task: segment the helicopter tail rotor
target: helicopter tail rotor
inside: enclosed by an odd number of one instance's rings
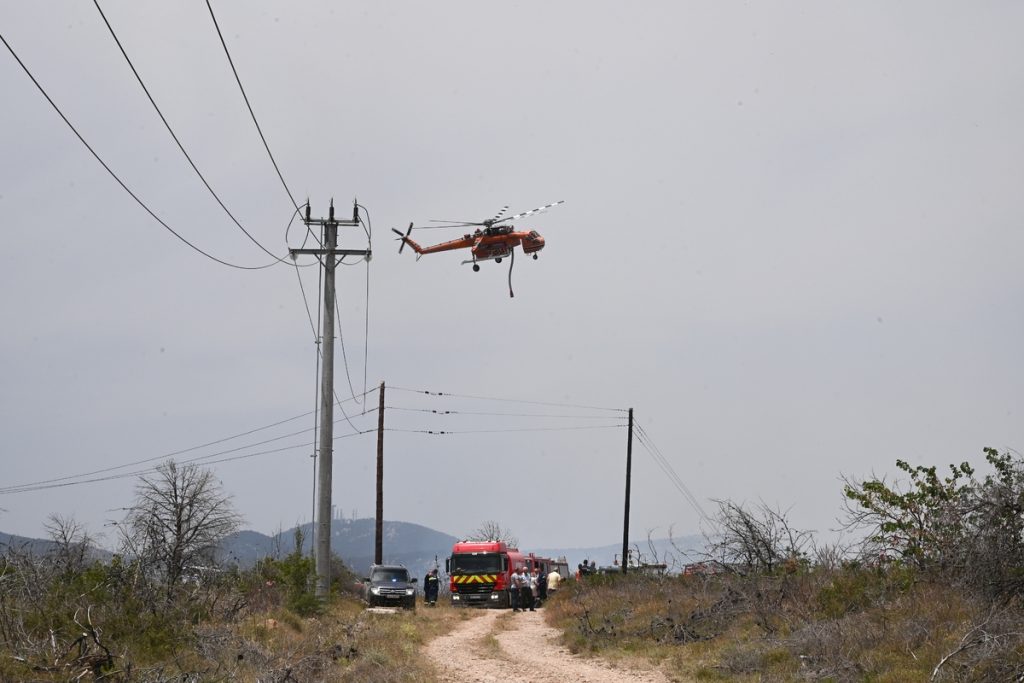
[[[398,240],[402,242],[399,248],[399,254],[401,254],[403,250],[405,245],[410,241],[409,236],[413,228],[413,224],[414,223],[410,222],[408,229],[404,234],[399,230],[392,228],[392,231],[399,235]]]

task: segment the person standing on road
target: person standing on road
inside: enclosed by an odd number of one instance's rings
[[[511,575],[510,580],[510,599],[513,610],[513,612],[517,612],[521,611],[521,588],[523,583],[522,566],[515,569]]]
[[[533,603],[535,607],[541,607],[546,596],[546,583],[541,576],[539,567],[535,564],[530,577],[530,584],[533,595]]]
[[[424,586],[424,596],[425,604],[429,606],[435,606],[438,598],[439,586],[438,571],[436,567],[429,571],[424,579],[423,588]]]
[[[522,578],[520,592],[520,606],[522,610],[535,611],[534,602],[534,594],[531,585],[531,573],[524,568],[522,571]]]

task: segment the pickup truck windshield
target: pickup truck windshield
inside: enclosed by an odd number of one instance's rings
[[[451,558],[451,571],[461,573],[497,573],[501,571],[501,555],[490,553],[488,554],[454,554]]]

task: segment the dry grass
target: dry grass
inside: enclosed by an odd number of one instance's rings
[[[468,616],[465,612],[443,605],[414,612],[399,610],[393,614],[367,612],[361,602],[342,596],[319,617],[302,618],[281,607],[266,611],[252,612],[237,620],[208,622],[191,627],[189,637],[176,645],[171,655],[147,662],[135,654],[131,668],[121,666],[104,679],[115,681],[171,681],[194,680],[307,681],[377,683],[417,683],[436,679],[436,673],[420,654],[421,647],[433,637],[448,632]],[[51,671],[33,670],[6,656],[0,666],[0,680],[64,681],[78,672],[67,668]],[[88,675],[80,680],[94,680]],[[119,664],[130,658],[119,658]]]
[[[903,571],[833,570],[754,577],[601,577],[569,588],[547,604],[547,620],[564,631],[563,642],[572,652],[609,657],[641,657],[677,676],[709,681],[929,681],[937,665],[948,655],[935,681],[1012,680],[1024,670],[1024,635],[1018,624],[1024,621],[1019,604],[996,609],[952,586],[920,581]]]

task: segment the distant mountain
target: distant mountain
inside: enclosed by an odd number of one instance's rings
[[[26,552],[30,552],[35,555],[45,554],[55,547],[55,543],[50,540],[38,539],[7,534],[0,531],[0,553],[9,549]]]
[[[414,523],[383,521],[383,560],[387,563],[403,564],[418,574],[433,566],[436,558],[440,562],[449,555],[456,538]],[[282,557],[295,550],[295,530],[301,530],[303,537],[303,551],[308,553],[312,537],[311,524],[307,523],[272,536],[253,531],[242,531],[231,535],[221,546],[224,559],[244,567],[252,566],[258,560],[267,557]],[[375,547],[375,519],[347,519],[332,521],[331,550],[358,574],[365,573],[373,562]]]
[[[425,573],[437,560],[443,571],[445,558],[449,556],[456,537],[417,524],[397,521],[384,521],[383,558],[386,563],[402,564],[418,575]],[[246,530],[231,534],[220,546],[220,559],[247,569],[263,558],[285,556],[294,550],[296,528],[303,533],[303,552],[309,553],[312,536],[309,523],[272,535]],[[331,548],[356,574],[365,574],[374,559],[375,520],[371,519],[333,520]],[[691,535],[670,539],[657,539],[631,542],[631,548],[640,550],[641,562],[666,562],[671,570],[698,559],[705,545],[702,536]],[[584,560],[594,561],[600,566],[611,566],[621,553],[621,543],[590,547],[521,548],[527,552],[551,558],[566,557],[571,571]],[[54,546],[53,541],[16,536],[0,532],[0,553],[9,547],[39,555],[49,552]],[[110,552],[97,550],[97,559],[109,560]]]
[[[457,538],[414,523],[385,521],[383,527],[383,558],[385,562],[405,565],[418,574],[434,566],[435,558],[442,568]],[[242,567],[249,567],[263,557],[282,557],[293,551],[296,528],[303,532],[303,551],[308,553],[312,536],[310,523],[269,536],[253,531],[242,531],[232,535],[222,544],[223,558]],[[375,523],[373,519],[333,520],[331,550],[359,575],[365,572],[373,561],[374,553]],[[664,562],[677,571],[683,565],[697,560],[704,547],[704,537],[692,535],[669,539],[665,538],[631,542],[631,550],[639,549],[641,562]],[[611,566],[622,550],[621,543],[590,547],[521,548],[527,552],[551,558],[565,557],[571,570],[586,559],[595,562],[600,566]]]
[[[30,553],[36,556],[43,556],[56,549],[57,545],[54,541],[47,539],[40,539],[8,534],[0,531],[0,554],[10,551],[22,553]],[[90,560],[108,561],[113,554],[108,551],[92,545],[87,556]]]

